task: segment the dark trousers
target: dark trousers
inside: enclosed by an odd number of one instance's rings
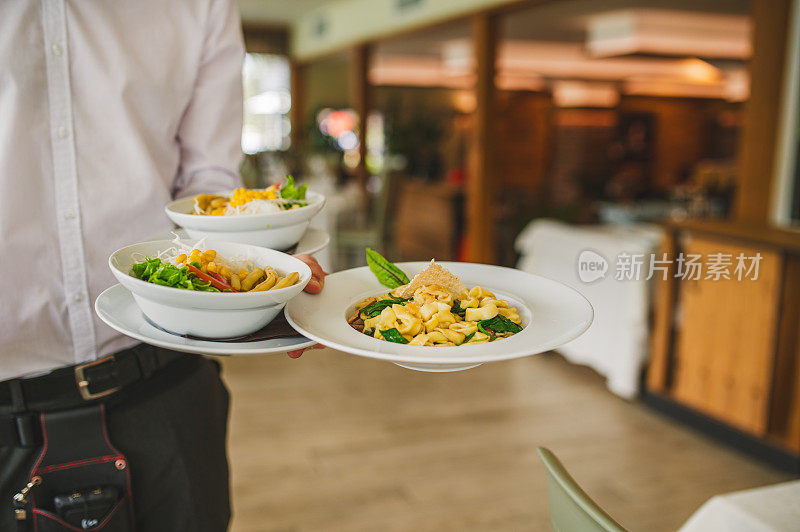
[[[226,449],[226,440],[229,394],[220,377],[219,363],[194,355],[187,355],[155,373],[150,379],[132,385],[105,400],[110,441],[127,457],[130,469],[136,530],[145,532],[156,531],[223,531],[227,529],[230,517],[229,492],[229,476]],[[16,526],[12,509],[12,496],[27,483],[27,476],[40,449],[0,447],[0,531],[14,531]]]

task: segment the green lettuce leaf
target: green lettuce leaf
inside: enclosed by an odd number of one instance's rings
[[[198,278],[185,267],[180,268],[170,263],[164,262],[157,258],[146,258],[146,260],[132,265],[131,270],[131,275],[144,281],[159,285],[198,291],[206,291],[217,292],[220,291],[209,283]]]
[[[298,188],[295,184],[293,176],[289,175],[287,177],[286,184],[280,188],[278,192],[281,198],[287,200],[293,200],[284,207],[289,208],[294,204],[299,204],[302,206],[306,206],[305,197],[306,197],[307,185],[302,185]]]

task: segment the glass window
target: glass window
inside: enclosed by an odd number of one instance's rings
[[[247,53],[245,59],[243,73],[244,105],[244,116],[242,138],[242,150],[249,155],[265,151],[285,150],[289,148],[291,127],[288,115],[291,105],[290,82],[290,70],[288,58],[281,55]]]

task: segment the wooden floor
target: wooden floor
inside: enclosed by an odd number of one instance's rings
[[[232,531],[469,531],[546,530],[549,526],[544,470],[536,454],[536,445],[550,446],[588,493],[630,530],[674,530],[712,495],[782,481],[790,478],[682,428],[640,405],[611,396],[598,376],[553,354],[487,365],[465,372],[449,374],[421,374],[389,364],[326,350],[309,352],[297,361],[284,356],[224,359],[224,372],[233,396],[230,443],[234,516]]]

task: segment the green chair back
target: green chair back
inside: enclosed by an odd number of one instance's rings
[[[570,475],[554,454],[549,450],[543,447],[538,447],[537,451],[546,468],[548,490],[552,528],[558,532],[626,532],[623,528],[587,495]]]

